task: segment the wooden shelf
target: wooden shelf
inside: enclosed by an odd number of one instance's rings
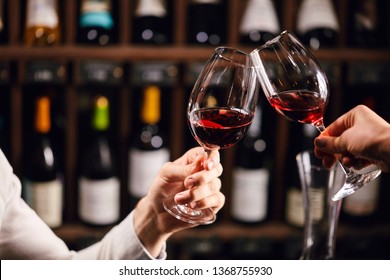
[[[14,46],[0,46],[0,59],[12,60],[13,59],[69,59],[67,60],[85,58],[122,60],[129,61],[152,60],[189,61],[197,61],[207,59],[213,51],[215,47],[178,46],[164,46],[158,47],[158,52],[154,46],[111,46],[99,48],[100,47],[79,46],[78,45],[46,48],[30,48],[19,45]],[[374,49],[370,50],[364,49],[341,48],[335,49],[328,49],[313,51],[316,58],[320,60],[349,62],[352,61],[375,61],[390,62],[390,51],[383,49]],[[238,46],[241,50],[249,52],[255,48],[244,46]]]

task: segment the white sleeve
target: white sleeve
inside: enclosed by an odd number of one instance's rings
[[[54,233],[21,198],[21,185],[20,181],[13,173],[12,169],[1,150],[0,151],[0,259],[153,259],[142,245],[137,236],[134,230],[133,223],[133,212],[119,224],[112,229],[101,241],[89,247],[78,252],[69,250],[65,243],[59,238]],[[166,259],[165,246],[158,259]]]

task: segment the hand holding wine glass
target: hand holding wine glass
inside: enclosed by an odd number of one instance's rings
[[[205,65],[194,86],[190,96],[187,111],[187,118],[190,129],[197,142],[203,147],[207,154],[214,150],[224,149],[230,147],[242,139],[252,121],[254,115],[257,102],[259,85],[256,76],[251,60],[248,54],[232,48],[224,47],[218,47],[214,52]],[[193,209],[187,205],[177,205],[173,199],[174,198],[170,198],[164,202],[164,206],[167,211],[177,218],[183,221],[195,224],[205,224],[212,223],[216,217],[211,209],[197,210]]]
[[[325,129],[323,118],[324,114],[329,98],[329,85],[325,74],[312,54],[291,34],[285,31],[274,39],[269,41],[261,47],[251,52],[251,57],[259,79],[265,94],[270,104],[281,114],[290,120],[299,122],[312,124],[322,133]],[[331,199],[338,200],[353,193],[358,189],[362,187],[379,176],[381,170],[377,168],[367,173],[359,174],[344,166],[339,161],[346,175],[346,181],[342,188]]]

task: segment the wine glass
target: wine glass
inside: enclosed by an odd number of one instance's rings
[[[331,200],[331,193],[345,183],[345,177],[339,166],[334,166],[330,169],[324,168],[320,159],[315,156],[313,151],[306,150],[297,154],[296,159],[298,167],[301,184],[305,220],[303,249],[300,258],[301,260],[318,259],[335,259],[335,250],[337,229],[342,200],[334,201]]]
[[[294,121],[312,124],[322,133],[325,129],[323,118],[329,97],[329,85],[325,74],[314,57],[302,44],[298,39],[289,32],[285,31],[262,46],[249,53],[264,92],[269,102],[274,108],[277,111],[288,119]],[[346,197],[376,178],[380,175],[381,170],[377,168],[364,174],[360,174],[342,165],[340,159],[339,162],[347,178],[342,188],[331,198],[335,201]]]
[[[190,96],[187,111],[187,120],[191,131],[194,137],[209,155],[213,150],[224,149],[230,147],[242,139],[252,121],[255,111],[258,96],[259,84],[249,55],[233,48],[225,47],[217,47],[206,63],[193,88]],[[213,222],[216,218],[214,213],[211,209],[195,210],[186,205],[179,205],[174,202],[173,196],[164,201],[164,208],[176,218],[189,223],[198,224],[208,224]]]

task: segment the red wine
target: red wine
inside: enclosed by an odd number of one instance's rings
[[[253,118],[253,114],[244,111],[236,108],[208,108],[193,111],[190,115],[189,119],[189,123],[192,129],[192,132],[197,141],[204,147],[210,149],[214,149],[218,148],[222,149],[230,147],[236,143],[245,135],[246,131],[251,123]]]
[[[304,91],[286,91],[288,92],[283,92],[277,95],[277,97],[273,97],[269,99],[270,104],[279,112],[283,115],[290,120],[299,122],[303,123],[314,124],[322,120],[327,101],[316,92]]]

